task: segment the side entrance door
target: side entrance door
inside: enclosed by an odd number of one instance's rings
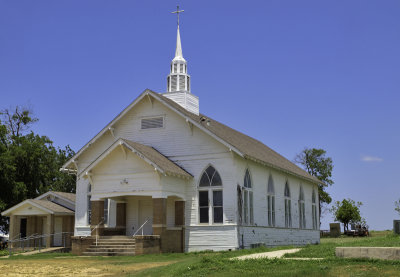
[[[53,245],[56,246],[62,246],[62,217],[55,217],[54,220],[54,238]]]

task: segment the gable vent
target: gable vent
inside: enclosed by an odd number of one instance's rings
[[[141,129],[146,129],[161,128],[163,127],[164,119],[163,117],[154,117],[152,118],[143,118],[141,121]]]

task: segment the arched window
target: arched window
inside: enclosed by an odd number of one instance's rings
[[[88,184],[87,197],[87,222],[89,226],[91,223],[91,193],[92,187],[90,183]]]
[[[302,186],[300,184],[299,201],[299,228],[302,229],[306,228],[305,210],[305,207],[304,194]]]
[[[315,191],[313,188],[312,195],[312,217],[313,225],[313,229],[318,229],[318,220],[317,215],[316,202],[316,198]]]
[[[243,205],[244,223],[252,225],[254,223],[253,206],[253,198],[252,183],[251,176],[248,168],[246,170],[244,178],[243,191],[244,201]]]
[[[267,191],[267,204],[268,222],[268,226],[275,226],[275,195],[273,179],[272,180],[272,175],[270,175],[268,180]]]
[[[213,166],[208,166],[201,176],[199,184],[199,223],[206,223],[210,224],[215,223],[223,223],[223,202],[222,185],[222,181],[220,176]]]
[[[292,224],[291,219],[291,202],[289,186],[288,182],[287,180],[285,184],[284,195],[285,213],[285,227],[290,228]]]

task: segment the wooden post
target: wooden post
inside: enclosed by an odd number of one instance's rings
[[[46,234],[48,235],[46,238],[46,247],[48,248],[53,246],[53,241],[54,241],[53,237],[54,233],[54,215],[50,214],[46,216]]]

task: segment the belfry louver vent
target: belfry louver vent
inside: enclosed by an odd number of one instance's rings
[[[171,91],[177,91],[177,75],[172,75],[171,78],[172,78],[171,85]]]
[[[185,90],[186,90],[185,87],[185,76],[183,75],[179,75],[179,89],[180,91]]]
[[[143,118],[141,121],[141,129],[146,129],[161,128],[163,127],[164,119],[163,117],[153,117],[151,118]]]

